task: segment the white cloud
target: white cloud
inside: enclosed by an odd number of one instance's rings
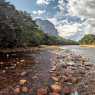
[[[41,15],[45,13],[47,11],[43,10],[38,10],[36,11],[32,11],[33,14],[36,15],[40,16]]]
[[[58,0],[58,7],[60,11],[57,13],[58,18],[59,17],[64,15],[64,3],[65,5],[64,0]]]
[[[70,10],[69,11],[71,15],[79,15],[83,16],[88,19],[86,23],[86,25],[87,25],[85,30],[87,34],[88,33],[92,33],[95,34],[95,27],[94,29],[95,25],[95,0],[70,0],[69,3]]]
[[[58,23],[58,22],[57,18],[53,17],[51,18],[46,19],[48,20],[56,26]]]
[[[37,3],[39,5],[48,5],[50,2],[50,0],[37,0],[36,4]]]
[[[32,11],[33,14],[37,14],[37,11]]]
[[[63,25],[61,24],[56,27],[58,31],[60,36],[65,37],[65,38],[73,35],[77,33],[75,32],[78,32],[80,28],[80,25],[78,24],[72,24],[74,25],[69,24]]]

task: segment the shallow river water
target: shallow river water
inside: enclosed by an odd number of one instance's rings
[[[1,95],[10,95],[8,94],[7,93],[7,89],[15,86],[18,85],[19,80],[21,79],[25,79],[29,81],[31,83],[27,86],[31,87],[35,87],[32,89],[38,88],[42,86],[46,86],[50,84],[52,84],[52,82],[50,78],[50,76],[51,76],[49,72],[54,64],[55,63],[59,63],[57,59],[57,57],[55,53],[53,53],[53,51],[55,52],[56,50],[57,49],[45,48],[47,49],[42,49],[37,51],[27,52],[11,53],[6,54],[0,53],[0,93],[4,93],[3,92],[6,94],[0,94]],[[95,63],[95,49],[93,48],[84,48],[77,46],[61,46],[59,47],[63,50],[60,51],[64,51],[64,48],[73,52],[76,54],[86,56],[84,57],[89,58],[89,60],[91,63]],[[60,53],[59,51],[58,53]],[[35,93],[33,94],[35,95]]]
[[[87,58],[89,58],[90,63],[95,63],[95,48],[89,48],[85,47],[87,48],[78,46],[74,45],[76,46],[73,45],[71,46],[63,46],[60,48],[64,48],[70,50],[75,53],[78,54],[82,55]]]

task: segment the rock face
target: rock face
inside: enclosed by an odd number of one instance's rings
[[[58,35],[58,31],[57,30],[52,23],[47,20],[36,19],[36,23],[46,34],[56,36]]]

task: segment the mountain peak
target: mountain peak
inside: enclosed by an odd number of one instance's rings
[[[35,20],[37,25],[42,29],[40,30],[44,30],[42,31],[49,35],[57,36],[58,34],[58,32],[54,25],[49,21],[47,20],[37,19]]]

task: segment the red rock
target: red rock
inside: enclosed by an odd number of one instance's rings
[[[47,95],[47,88],[39,88],[37,91],[37,95]]]
[[[18,94],[19,93],[21,92],[20,88],[18,87],[14,89],[14,92]]]
[[[33,89],[31,87],[28,92],[29,92],[30,95],[33,91]]]
[[[70,94],[71,93],[71,89],[68,87],[66,85],[63,89],[64,94]]]
[[[54,85],[51,85],[52,92],[56,93],[60,93],[62,89],[62,87],[61,86],[57,84],[52,84]]]

